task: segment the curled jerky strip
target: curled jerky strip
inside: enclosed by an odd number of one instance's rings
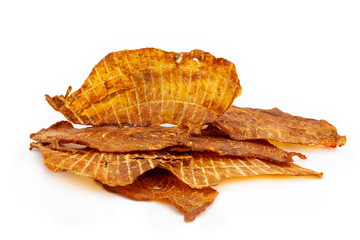
[[[177,124],[188,127],[192,133],[200,133],[201,127],[206,123],[212,122],[226,111],[241,92],[241,88],[234,64],[222,58],[216,58],[209,53],[199,50],[188,52],[175,53],[153,48],[145,48],[134,50],[127,50],[111,53],[104,57],[93,69],[81,88],[71,94],[71,86],[65,95],[51,97],[46,94],[46,100],[55,110],[61,112],[70,122],[88,125],[128,124],[141,126],[158,125],[165,123]]]
[[[322,145],[330,147],[343,146],[346,142],[346,137],[338,134],[336,128],[325,120],[318,120],[294,116],[275,108],[268,110],[249,108],[242,108],[234,106],[231,106],[222,116],[213,122],[209,128],[204,131],[204,133],[213,134],[227,135],[236,140],[261,139],[265,139],[279,142],[299,144],[310,145]]]
[[[118,186],[112,187],[105,185],[102,186],[107,190],[111,192],[120,194],[135,200],[147,201],[154,200],[163,200],[171,204],[184,214],[184,220],[187,222],[193,221],[197,216],[206,210],[213,202],[219,193],[214,189],[209,187],[200,189],[191,188],[168,171],[158,168],[156,168],[145,173],[139,177],[131,184],[124,186]]]

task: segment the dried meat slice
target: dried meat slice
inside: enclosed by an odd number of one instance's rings
[[[37,142],[38,143],[32,142],[30,148],[38,148],[43,153],[43,161],[47,168],[54,172],[67,171],[75,173],[75,174],[92,178],[110,186],[114,186],[131,184],[136,178],[145,172],[154,168],[162,161],[164,162],[173,159],[180,159],[176,155],[163,152],[152,152],[127,154],[111,153],[100,152],[92,150],[70,151],[63,151],[51,148],[50,146]],[[186,156],[181,156],[181,159],[188,157]]]
[[[199,50],[178,53],[165,51],[153,48],[145,48],[136,50],[127,50],[110,53],[96,65],[80,89],[70,94],[72,88],[69,88],[65,96],[61,95],[53,97],[46,95],[46,99],[53,108],[61,113],[69,120],[74,123],[89,125],[128,124],[141,126],[158,125],[165,123],[187,126],[192,132],[199,133],[203,124],[212,122],[226,111],[241,92],[241,88],[234,64],[222,58],[216,58],[209,53]]]
[[[171,204],[184,214],[184,219],[187,223],[193,221],[196,217],[207,209],[213,202],[219,193],[214,189],[209,187],[200,189],[191,188],[168,171],[158,168],[156,168],[145,173],[139,177],[131,184],[124,186],[118,186],[112,187],[105,185],[102,186],[107,190],[111,192],[120,194],[135,200],[147,201],[158,200],[163,200]]]
[[[186,159],[179,161],[178,160],[163,162],[159,163],[159,167],[169,170],[171,172],[189,186],[193,188],[198,188],[211,187],[228,178],[253,176],[262,175],[277,175],[300,176],[309,176],[322,179],[323,173],[319,173],[312,170],[301,167],[295,164],[284,164],[280,165],[254,158],[242,158],[231,156],[221,156],[210,153],[192,153],[190,159]]]
[[[215,152],[221,155],[229,155],[247,157],[254,157],[279,163],[289,163],[293,161],[292,157],[295,155],[303,159],[307,157],[299,153],[286,152],[264,140],[250,141],[237,141],[226,137],[205,135],[193,136],[188,135],[186,129],[177,127],[164,127],[160,126],[138,127],[131,126],[121,127],[116,125],[106,126],[98,126],[79,129],[74,128],[70,122],[65,121],[61,121],[46,129],[43,129],[36,133],[30,135],[30,139],[41,142],[50,143],[58,149],[68,143],[77,143],[102,152],[116,152],[120,153],[127,152],[159,150],[171,147],[172,151],[181,149],[178,147],[186,147],[188,151],[210,151]]]
[[[197,136],[192,136],[185,146],[188,146],[192,151],[203,152],[213,152],[219,155],[224,156],[228,155],[246,158],[253,158],[253,157],[269,161],[280,164],[292,163],[293,161],[292,157],[296,156],[302,159],[306,159],[306,156],[300,153],[294,152],[288,152],[281,149],[272,144],[265,140],[249,140],[239,141],[230,139],[225,137],[217,136],[212,136],[201,135]]]
[[[75,143],[84,145],[102,152],[121,152],[144,151],[159,150],[186,142],[189,137],[186,129],[177,127],[171,127],[153,126],[145,127],[125,126],[111,125],[90,127],[77,129],[70,122],[64,121],[60,121],[45,129],[41,129],[39,132],[31,134],[30,139],[41,142],[52,143],[55,145],[59,145],[69,143]]]
[[[54,149],[49,145],[45,145],[41,143],[31,143],[31,148],[38,148],[43,154],[44,164],[51,170],[55,172],[62,171],[69,171],[79,175],[91,177],[109,186],[114,186],[131,184],[136,178],[145,172],[154,168],[159,167],[168,170],[192,188],[198,188],[211,187],[228,178],[261,175],[282,175],[322,177],[322,173],[303,168],[295,164],[286,164],[280,165],[254,158],[245,158],[230,156],[222,156],[212,153],[198,153],[194,152],[184,153],[178,153],[158,151],[138,153],[130,153],[126,154],[101,152],[90,150],[65,151]]]
[[[294,116],[275,108],[268,110],[249,108],[243,108],[232,106],[219,118],[212,123],[210,128],[206,129],[203,133],[226,135],[230,136],[233,139],[239,140],[258,139],[265,139],[279,142],[299,144],[310,145],[323,145],[329,147],[343,146],[346,142],[346,137],[338,134],[336,128],[325,120],[318,120]]]

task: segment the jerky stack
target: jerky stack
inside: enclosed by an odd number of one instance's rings
[[[51,171],[70,171],[80,175],[90,177],[100,182],[106,190],[124,195],[137,200],[167,200],[183,213],[187,222],[192,221],[214,201],[218,193],[213,187],[226,178],[269,174],[322,177],[322,173],[303,168],[293,163],[293,157],[307,158],[299,153],[287,152],[271,144],[268,140],[301,144],[334,147],[345,144],[346,138],[338,135],[335,127],[323,120],[307,119],[290,115],[277,109],[266,110],[232,107],[233,100],[241,94],[241,88],[234,64],[222,58],[217,58],[206,52],[197,49],[187,53],[168,52],[152,48],[128,50],[108,54],[94,68],[79,90],[71,93],[71,86],[65,95],[51,97],[46,94],[46,100],[57,111],[61,112],[69,121],[62,121],[29,136],[33,141],[29,148],[38,148],[43,154],[44,163]],[[75,128],[71,123],[86,125],[92,125],[85,128]],[[176,126],[164,127],[165,122]]]

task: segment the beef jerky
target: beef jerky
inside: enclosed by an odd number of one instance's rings
[[[239,141],[230,139],[225,137],[217,136],[211,136],[202,135],[198,136],[192,136],[186,145],[193,151],[197,151],[201,152],[208,151],[216,153],[220,155],[229,155],[248,158],[252,158],[253,157],[269,161],[280,164],[289,163],[293,162],[292,156],[297,156],[302,159],[306,159],[306,156],[300,153],[294,152],[288,152],[281,149],[272,144],[265,140],[249,140]]]
[[[89,149],[85,150],[63,151],[51,148],[51,146],[32,142],[30,148],[30,149],[37,148],[42,152],[45,166],[52,171],[56,172],[67,171],[75,173],[75,174],[92,178],[110,186],[125,185],[130,184],[139,176],[145,172],[154,168],[162,161],[164,162],[173,159],[179,159],[176,155],[163,152],[150,152],[126,154],[100,152]],[[189,156],[180,156],[180,159],[184,159]]]
[[[112,187],[105,185],[102,186],[107,190],[111,192],[120,194],[135,200],[147,201],[154,200],[162,200],[168,202],[175,207],[182,213],[184,214],[184,220],[187,222],[191,222],[200,214],[206,210],[213,202],[219,193],[214,189],[209,187],[200,189],[191,188],[168,171],[158,168],[156,168],[145,173],[136,179],[132,184],[124,186],[118,186]]]
[[[210,151],[215,152],[221,155],[230,155],[246,157],[254,157],[279,163],[289,163],[293,161],[292,157],[295,155],[303,159],[307,157],[299,153],[286,152],[264,140],[250,141],[237,141],[226,137],[205,135],[193,136],[188,135],[185,129],[178,127],[164,127],[160,126],[138,127],[131,126],[121,127],[116,125],[108,126],[100,126],[78,129],[74,128],[70,122],[61,121],[46,129],[42,129],[37,133],[29,135],[32,140],[48,143],[50,143],[58,149],[68,143],[77,143],[102,152],[125,152],[159,150],[171,147],[173,151],[181,149],[183,152],[184,149],[195,151]]]
[[[242,158],[231,156],[220,156],[216,154],[208,153],[190,153],[191,158],[180,160],[169,161],[160,163],[159,167],[169,170],[171,172],[189,186],[195,188],[211,187],[228,178],[253,176],[262,175],[277,175],[300,176],[309,176],[317,178],[321,178],[324,173],[319,173],[312,170],[301,167],[295,164],[284,164],[280,165],[254,158]]]
[[[258,139],[265,139],[279,142],[300,144],[309,145],[322,145],[330,147],[343,146],[346,142],[346,137],[338,135],[336,128],[325,120],[318,120],[294,116],[275,108],[268,110],[249,108],[243,108],[232,106],[219,118],[212,123],[212,127],[205,130],[204,133],[217,134],[224,134],[229,136],[233,139],[239,140]]]
[[[187,129],[176,127],[151,126],[145,127],[124,126],[120,127],[116,125],[98,126],[77,129],[69,122],[65,121],[61,121],[54,124],[47,129],[43,129],[36,133],[29,135],[32,140],[60,145],[67,143],[75,143],[84,145],[102,152],[123,152],[142,151],[159,150],[186,142],[188,138]]]
[[[131,153],[125,154],[100,152],[89,149],[83,150],[65,151],[54,149],[51,146],[40,143],[31,143],[31,148],[39,148],[43,154],[44,164],[51,170],[55,172],[62,171],[69,171],[79,175],[91,177],[99,181],[104,184],[112,186],[131,184],[136,178],[145,172],[159,166],[170,171],[185,183],[194,188],[202,188],[212,186],[227,178],[271,174],[321,177],[323,173],[318,173],[311,170],[305,169],[293,164],[289,164],[279,165],[253,158],[244,158],[229,156],[222,156],[211,153],[197,153],[193,152],[185,153],[176,153],[160,151],[137,153]]]
[[[165,123],[187,126],[193,132],[200,133],[201,127],[204,123],[210,123],[226,111],[240,93],[241,89],[234,64],[222,58],[216,58],[209,53],[199,50],[188,52],[175,53],[152,48],[146,48],[135,50],[127,50],[111,53],[104,57],[93,69],[81,88],[71,94],[71,86],[65,96],[61,95],[53,97],[46,95],[46,100],[55,110],[60,112],[70,121],[74,123],[89,125],[127,124],[143,126],[158,125]]]

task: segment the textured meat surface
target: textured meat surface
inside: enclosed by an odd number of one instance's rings
[[[104,184],[112,186],[131,184],[136,178],[145,172],[156,167],[167,169],[189,186],[195,188],[202,188],[216,185],[221,181],[227,178],[274,174],[279,175],[308,176],[321,177],[323,173],[318,173],[301,167],[294,164],[277,165],[267,161],[263,161],[256,158],[244,158],[229,156],[222,156],[210,153],[175,153],[159,151],[155,151],[146,153],[132,153],[126,154],[101,152],[90,150],[62,151],[40,143],[32,143],[30,148],[38,148],[43,154],[44,164],[51,170],[55,172],[62,171],[69,171],[79,175],[91,177],[99,181]]]
[[[182,213],[184,214],[184,220],[187,222],[193,221],[198,215],[205,211],[207,207],[211,205],[219,193],[211,188],[194,189],[188,186],[168,171],[158,168],[156,168],[145,173],[136,179],[132,184],[124,186],[118,186],[112,187],[105,185],[102,186],[107,190],[111,192],[120,194],[135,200],[147,201],[154,200],[164,200],[170,203]]]
[[[161,150],[170,147],[178,146],[187,147],[189,150],[202,152],[207,151],[215,152],[221,155],[229,155],[247,157],[254,157],[279,163],[289,163],[293,161],[292,157],[296,155],[301,158],[305,159],[305,156],[299,153],[287,152],[275,146],[264,140],[248,141],[238,141],[226,137],[205,135],[192,136],[188,135],[186,129],[178,127],[165,127],[159,126],[137,127],[131,126],[121,127],[117,125],[105,126],[98,126],[79,129],[74,128],[70,122],[61,121],[46,129],[42,129],[37,133],[29,135],[32,140],[48,143],[59,147],[67,143],[78,143],[102,152],[127,152],[140,151]]]
[[[69,88],[65,96],[61,95],[53,97],[46,96],[48,103],[56,110],[60,112],[69,120],[74,123],[90,125],[125,124],[144,126],[166,123],[187,126],[193,132],[200,133],[201,126],[205,123],[210,123],[226,111],[240,93],[241,89],[234,64],[222,58],[216,58],[209,53],[199,50],[188,52],[175,53],[152,48],[146,48],[135,50],[127,50],[110,53],[96,65],[80,89],[70,94],[72,88]]]
[[[230,139],[225,137],[217,136],[212,136],[200,135],[198,136],[192,136],[186,145],[193,151],[201,152],[208,151],[216,153],[220,155],[228,155],[244,157],[248,158],[250,157],[254,157],[270,161],[276,163],[289,163],[293,162],[292,156],[297,156],[302,159],[306,159],[306,156],[300,153],[292,152],[287,152],[277,147],[265,140],[247,140],[239,141]]]
[[[284,164],[280,165],[254,158],[244,158],[229,156],[221,156],[210,153],[192,153],[190,159],[188,158],[181,161],[174,161],[162,162],[159,166],[170,171],[185,183],[194,188],[202,188],[216,185],[223,180],[230,178],[263,175],[277,175],[300,176],[310,176],[318,178],[322,177],[323,173],[319,173],[299,166],[295,164]]]
[[[225,113],[212,124],[222,132],[234,139],[240,140],[253,139],[266,139],[280,142],[310,145],[322,145],[330,147],[343,146],[346,142],[346,137],[338,135],[336,128],[325,120],[318,120],[294,116],[275,108],[268,110],[249,108],[240,108],[232,105]],[[214,134],[216,130],[210,128],[209,133]]]
[[[100,152],[92,150],[83,150],[65,151],[54,149],[49,146],[38,143],[31,143],[31,148],[37,148],[43,153],[43,161],[47,168],[54,172],[67,171],[83,176],[90,177],[103,183],[111,186],[124,185],[130,184],[139,176],[145,172],[154,168],[162,161],[164,162],[173,159],[179,159],[176,155],[169,154],[165,152],[154,152],[125,154]],[[182,160],[188,156],[181,156]]]
[[[82,144],[88,147],[104,152],[124,152],[141,151],[160,150],[172,146],[186,142],[189,136],[185,128],[173,127],[152,126],[142,127],[110,125],[104,126],[97,126],[77,129],[69,122],[65,121],[61,121],[56,123],[47,129],[43,129],[36,133],[29,135],[32,140],[60,145],[63,143],[75,143]]]

